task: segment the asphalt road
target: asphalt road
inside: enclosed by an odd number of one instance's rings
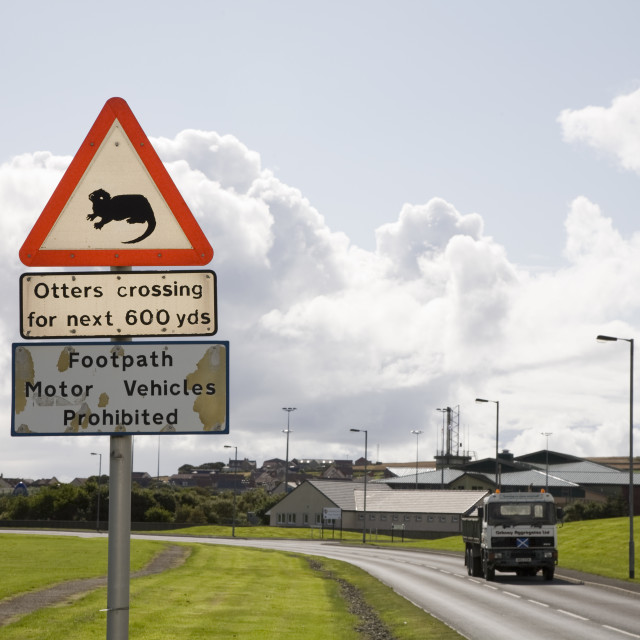
[[[250,547],[295,552],[331,558],[351,563],[365,570],[423,609],[441,620],[470,640],[562,640],[598,640],[640,638],[640,585],[602,579],[586,574],[556,570],[556,578],[548,583],[540,577],[521,578],[511,574],[497,574],[494,582],[468,576],[460,555],[363,546],[343,545],[330,541],[225,539],[204,537],[158,536],[134,534],[131,538]],[[92,536],[105,534],[85,534],[58,532],[63,535]]]

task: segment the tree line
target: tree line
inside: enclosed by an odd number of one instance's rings
[[[179,523],[190,524],[231,524],[233,517],[234,492],[230,490],[220,491],[199,487],[184,488],[158,483],[146,488],[133,483],[131,497],[131,522]],[[0,495],[0,520],[108,521],[109,503],[108,476],[103,476],[98,483],[98,476],[92,476],[81,486],[65,484],[41,488],[26,495]],[[236,525],[241,526],[248,523],[248,514],[252,514],[259,523],[268,524],[267,512],[282,496],[271,496],[262,488],[247,490],[236,495]],[[100,505],[99,518],[97,511],[99,501]]]

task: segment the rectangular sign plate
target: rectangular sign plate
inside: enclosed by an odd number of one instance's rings
[[[64,272],[23,274],[20,279],[20,333],[24,339],[54,339],[143,336],[213,336],[217,331],[216,279],[215,272],[207,270],[191,271]]]
[[[220,341],[161,343],[104,342],[46,343],[13,343],[12,348],[12,436],[45,435],[92,435],[181,433],[186,434],[229,433],[229,343]]]

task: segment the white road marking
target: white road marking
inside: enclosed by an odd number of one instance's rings
[[[584,621],[588,621],[590,619],[573,613],[565,610],[559,609],[557,611],[564,614],[574,618],[579,619]]]

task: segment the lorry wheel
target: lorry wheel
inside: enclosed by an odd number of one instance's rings
[[[476,557],[474,558],[473,559],[473,571],[472,575],[475,577],[481,577],[482,575],[482,565],[480,557]]]
[[[544,567],[543,570],[543,577],[545,581],[549,581],[553,580],[554,576],[554,567]]]
[[[471,576],[473,575],[473,557],[471,549],[467,549],[466,552],[466,559],[465,561],[467,568],[468,575]]]
[[[484,577],[486,581],[494,581],[495,577],[495,570],[493,567],[489,567],[485,562],[483,565],[483,569]]]

